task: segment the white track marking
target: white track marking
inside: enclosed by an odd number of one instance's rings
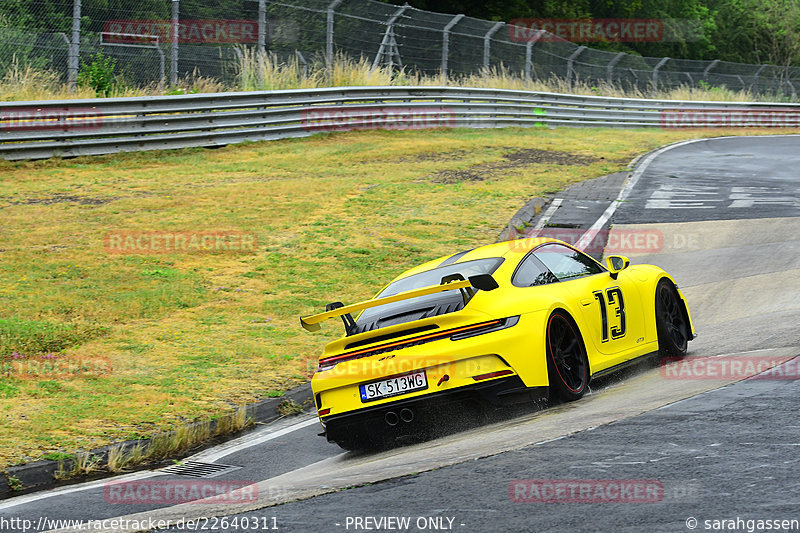
[[[533,229],[536,230],[542,229],[562,203],[564,198],[555,198],[552,202],[548,208],[541,216],[535,225]]]
[[[317,416],[315,415],[279,429],[268,426],[252,434],[235,439],[216,447],[200,452],[184,460],[190,460],[211,463],[224,457],[250,447],[255,446],[286,435],[297,430],[302,429],[318,422]],[[100,488],[108,483],[130,482],[165,475],[163,472],[149,470],[140,472],[45,491],[16,497],[0,502],[0,510],[2,510],[36,501],[77,492]]]
[[[116,477],[99,480],[66,487],[53,489],[42,492],[34,493],[28,495],[18,496],[2,502],[0,502],[0,510],[6,509],[39,500],[97,488],[109,483],[129,482],[156,476],[165,475],[160,472],[146,471]]]
[[[593,241],[597,234],[604,226],[611,217],[622,202],[626,199],[649,165],[656,157],[669,150],[691,144],[711,140],[708,138],[694,139],[671,144],[654,151],[645,156],[640,164],[637,165],[630,177],[618,196],[598,219],[581,237],[575,245],[578,249],[583,250]]]
[[[314,416],[278,430],[273,430],[265,434],[260,433],[246,436],[198,453],[184,460],[199,461],[208,463],[212,463],[224,457],[250,447],[255,446],[286,435],[319,422],[317,416],[313,415]]]
[[[592,242],[597,234],[611,217],[619,206],[627,197],[642,175],[651,162],[658,156],[669,150],[695,143],[721,139],[746,138],[746,136],[722,136],[687,140],[675,143],[665,146],[646,155],[635,158],[632,163],[635,167],[634,171],[626,184],[623,188],[615,201],[611,203],[604,213],[599,218],[581,237],[574,247],[583,250]],[[792,134],[776,134],[772,135],[755,136],[756,138],[771,137],[795,137],[798,135]],[[637,164],[640,159],[642,164]]]

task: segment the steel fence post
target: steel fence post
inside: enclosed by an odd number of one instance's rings
[[[574,61],[587,47],[582,45],[577,48],[569,57],[567,61],[567,86],[572,88],[572,81],[574,69]],[[577,74],[575,77],[577,78]]]
[[[81,0],[73,0],[72,29],[72,33],[71,40],[68,44],[68,84],[71,91],[75,91],[76,87],[79,68],[80,38]]]
[[[256,77],[259,83],[263,85],[265,81],[265,71],[266,37],[266,9],[265,0],[258,0],[258,30],[256,56],[257,56],[257,75]]]
[[[607,67],[607,82],[609,86],[613,85],[613,74],[614,66],[626,55],[624,52],[620,52],[608,63]]]
[[[751,85],[750,90],[753,91],[757,82],[758,82],[758,78],[760,74],[768,65],[767,64],[763,64],[758,68],[753,77],[753,81]]]
[[[257,43],[259,54],[265,54],[266,34],[266,6],[265,4],[266,0],[258,0],[258,41]]]
[[[441,68],[441,72],[443,83],[446,83],[448,68],[449,44],[449,36],[450,30],[466,15],[460,14],[453,17],[443,29],[442,55]]]
[[[668,57],[663,57],[659,62],[654,68],[652,75],[652,85],[653,85],[652,89],[654,96],[657,92],[658,88],[658,73],[662,66],[667,63],[671,59]]]
[[[484,36],[483,63],[483,68],[485,73],[488,72],[490,61],[490,42],[491,36],[495,34],[504,24],[503,22],[497,22]]]
[[[394,36],[394,26],[397,20],[410,6],[407,2],[396,11],[387,22],[387,26],[381,44],[372,64],[371,70],[377,68],[385,54],[389,53],[389,59],[390,69],[392,68],[393,60],[393,56],[397,55],[399,64],[402,68],[402,63]]]
[[[178,62],[179,52],[178,48],[179,32],[179,8],[180,0],[172,0],[171,29],[171,53],[170,76],[170,83],[173,87],[177,85],[178,73]]]
[[[334,17],[335,9],[341,4],[343,0],[333,0],[328,6],[327,10],[326,27],[326,64],[328,71],[329,80],[332,76],[334,48]]]
[[[703,74],[703,81],[708,82],[708,75],[711,70],[721,61],[717,59],[718,60],[714,60],[704,69]]]

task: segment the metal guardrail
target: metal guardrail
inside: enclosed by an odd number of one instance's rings
[[[413,129],[432,127],[486,128],[552,126],[597,127],[702,127],[726,126],[800,127],[800,108],[796,104],[708,102],[618,98],[506,90],[449,87],[347,87],[335,88],[121,98],[0,103],[0,156],[8,160],[35,159],[189,147],[216,147],[234,143],[307,136],[318,132],[376,128]]]

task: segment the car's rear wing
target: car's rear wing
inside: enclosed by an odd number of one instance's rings
[[[442,279],[442,284],[410,290],[393,295],[369,300],[345,306],[337,303],[328,305],[325,312],[313,315],[304,316],[300,318],[302,327],[308,331],[312,332],[319,331],[321,322],[333,318],[346,315],[382,305],[446,291],[473,288],[488,291],[497,288],[498,284],[491,275],[487,274],[472,276],[465,280],[459,274],[457,278],[450,276]]]

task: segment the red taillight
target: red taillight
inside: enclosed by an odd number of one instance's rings
[[[472,379],[476,381],[479,381],[496,377],[513,374],[513,370],[500,370],[502,371],[497,371],[479,375],[473,376]]]
[[[330,413],[331,409],[332,408],[326,408],[318,411],[318,415],[320,416],[324,416]]]

